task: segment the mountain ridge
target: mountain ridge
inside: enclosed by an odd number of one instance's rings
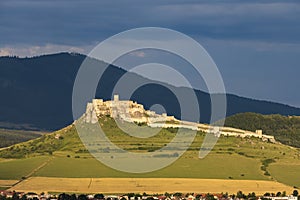
[[[17,126],[24,124],[24,129],[49,130],[57,130],[73,122],[72,111],[72,96],[73,84],[79,67],[86,57],[85,55],[70,53],[59,53],[28,58],[6,57],[0,57],[0,90],[2,97],[0,100],[0,122],[3,124],[14,124]],[[183,93],[191,91],[191,88],[169,86],[167,83],[155,82],[157,84],[152,84],[144,85],[134,92],[131,99],[143,104],[148,109],[155,104],[160,104],[164,106],[167,112],[179,119],[181,118],[180,113],[179,104],[174,95],[168,90],[166,86],[170,87],[176,91]],[[252,112],[263,114],[300,115],[300,109],[292,106],[263,100],[256,100],[251,98],[247,98],[232,94],[226,94],[227,100],[227,117],[237,113]],[[114,65],[110,65],[105,72],[99,83],[95,97],[107,100],[111,99],[114,86],[117,82],[127,71]],[[200,103],[201,117],[199,121],[204,123],[208,123],[211,115],[210,106],[210,97],[208,93],[198,90],[194,90]],[[145,78],[136,74],[131,73],[132,78],[142,83],[147,83]],[[96,61],[97,66],[103,67],[105,63],[101,61]],[[6,126],[2,126],[6,128],[12,128]],[[221,94],[211,94],[214,95],[223,95]]]

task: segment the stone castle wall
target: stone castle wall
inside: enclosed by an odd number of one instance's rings
[[[104,101],[101,99],[93,99],[92,102],[87,104],[85,116],[85,121],[88,123],[97,123],[99,117],[104,116],[110,116],[114,118],[118,118],[127,122],[134,123],[146,123],[149,127],[164,128],[184,128],[198,131],[202,131],[206,133],[213,132],[215,128],[219,130],[216,136],[222,135],[226,136],[243,137],[241,138],[250,137],[256,137],[261,139],[265,141],[276,142],[274,136],[266,135],[262,134],[262,130],[257,130],[254,132],[228,127],[223,127],[217,128],[206,124],[194,123],[196,122],[181,121],[177,119],[173,116],[169,116],[165,113],[161,115],[149,110],[144,109],[143,105],[136,103],[138,102],[120,100],[118,95],[114,95],[114,99],[110,101]]]

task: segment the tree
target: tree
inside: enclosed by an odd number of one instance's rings
[[[272,195],[268,192],[263,195],[269,197]]]
[[[283,197],[287,196],[286,195],[286,191],[283,191],[282,196]]]
[[[178,192],[177,192],[173,194],[173,196],[178,197],[182,197],[182,193]]]
[[[88,200],[87,196],[83,194],[82,194],[78,196],[78,200]]]
[[[104,199],[104,195],[102,194],[95,194],[94,197],[96,199]]]
[[[294,190],[293,192],[293,196],[298,197],[298,193],[299,195],[298,190]]]
[[[279,197],[283,194],[281,192],[277,192],[276,195],[276,197]]]
[[[214,195],[207,193],[209,194],[207,194],[205,199],[208,200],[215,200]]]
[[[247,197],[248,199],[255,200],[256,199],[256,195],[253,191],[252,193],[249,193]]]
[[[70,198],[70,200],[77,200],[76,194],[72,194]]]
[[[141,198],[142,196],[142,195],[138,193],[134,195],[136,196],[135,197]]]
[[[275,195],[275,193],[271,193],[271,196],[274,197]]]
[[[64,200],[69,199],[68,196],[70,195],[63,193],[58,196],[58,200]]]
[[[171,197],[171,194],[167,192],[166,191],[164,195],[167,197]]]
[[[21,198],[21,200],[27,200],[27,197],[25,193]]]
[[[135,194],[133,193],[129,193],[127,194],[128,198],[129,200],[130,198],[135,196]]]
[[[224,193],[226,194],[222,193],[222,197],[227,199],[228,197],[228,192]]]
[[[203,196],[201,194],[197,194],[195,199],[197,200],[201,200],[199,199]]]
[[[14,191],[13,193],[12,200],[19,200],[19,195]]]
[[[246,198],[246,196],[245,193],[244,195],[242,191],[238,191],[236,197],[239,198]]]

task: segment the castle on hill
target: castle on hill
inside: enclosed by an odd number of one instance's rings
[[[114,99],[109,101],[103,101],[103,99],[93,99],[92,102],[88,103],[86,109],[86,113],[84,114],[84,118],[86,123],[97,123],[99,118],[103,116],[109,116],[115,119],[117,118],[127,122],[134,123],[142,123],[154,128],[184,128],[193,130],[200,131],[207,133],[212,133],[215,128],[210,125],[198,123],[179,120],[173,116],[169,116],[165,113],[161,114],[157,114],[156,112],[149,110],[145,110],[143,105],[137,103],[130,100],[120,100],[118,95],[114,95]],[[262,139],[264,141],[276,142],[274,136],[264,135],[261,130],[256,130],[255,132],[239,129],[228,127],[219,127],[219,131],[215,135],[219,137],[221,135],[227,136],[242,137],[242,138],[249,137],[254,137]]]
[[[92,102],[87,104],[86,113],[86,122],[90,123],[94,123],[98,122],[98,118],[102,116],[109,116],[113,118],[118,118],[123,120],[127,122],[146,123],[164,122],[169,121],[179,121],[173,116],[169,116],[165,113],[161,114],[161,115],[149,110],[145,110],[143,105],[137,103],[130,100],[119,100],[119,95],[114,95],[114,99],[110,101],[103,101],[103,99],[93,99]]]

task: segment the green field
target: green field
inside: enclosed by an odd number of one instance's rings
[[[202,160],[196,158],[195,152],[188,152],[188,153],[171,165],[161,170],[154,172],[142,174],[135,174],[125,173],[110,169],[110,168],[100,163],[96,160],[92,158],[73,158],[57,157],[48,165],[37,172],[34,176],[51,177],[65,177],[70,178],[93,177],[97,178],[106,177],[158,177],[172,178],[170,177],[179,178],[217,178],[228,179],[228,177],[232,177],[234,179],[248,179],[263,180],[267,179],[260,170],[260,162],[255,160],[236,155],[211,155]],[[216,167],[219,166],[219,169]]]
[[[276,180],[285,184],[292,186],[300,187],[300,158],[299,150],[285,145],[263,142],[256,138],[220,137],[217,144],[208,156],[203,159],[198,159],[198,154],[204,137],[204,133],[199,132],[189,150],[173,164],[167,167],[155,172],[141,174],[133,174],[120,172],[112,169],[102,164],[87,153],[76,132],[74,126],[69,127],[34,140],[19,144],[4,150],[0,151],[0,156],[4,158],[0,160],[0,179],[19,179],[33,172],[30,176],[49,177],[82,178],[101,178],[105,177],[120,178],[132,177],[141,178],[145,177],[150,178],[191,178],[241,180]],[[105,124],[103,128],[110,139],[118,146],[129,151],[138,152],[143,152],[152,151],[161,148],[171,140],[176,134],[176,129],[163,129],[156,135],[150,138],[143,139],[130,136],[124,133],[119,129],[111,118],[100,119],[100,123]],[[59,139],[54,137],[60,135]],[[145,129],[148,127],[141,127]]]
[[[277,163],[270,165],[270,166],[269,170],[272,175],[277,181],[282,182],[289,185],[293,186],[298,187],[300,186],[300,172],[299,174],[300,167],[300,163],[298,162],[293,163],[284,163],[286,164]]]
[[[36,168],[46,161],[48,158],[44,156],[41,156],[37,157],[33,157],[24,159],[4,160],[0,161],[0,179],[13,179],[11,180],[20,179],[26,176]]]

